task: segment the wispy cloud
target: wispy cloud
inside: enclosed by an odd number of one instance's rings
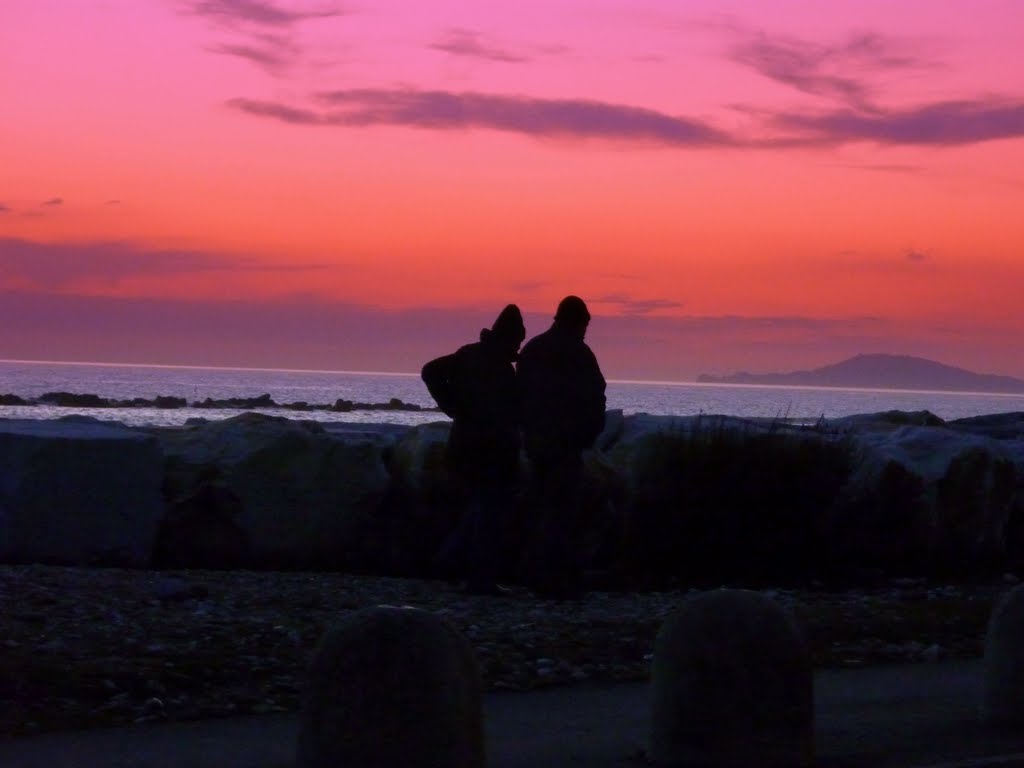
[[[806,93],[835,100],[864,109],[870,109],[874,91],[873,79],[879,73],[918,70],[935,67],[935,63],[913,51],[909,42],[893,39],[876,32],[860,32],[839,43],[829,45],[790,37],[773,37],[762,31],[752,31],[733,24],[729,31],[741,39],[731,47],[730,57],[738,63],[752,68],[763,76]]]
[[[310,109],[297,108],[278,103],[251,99],[238,98],[227,101],[227,105],[231,108],[254,116],[275,119],[280,121],[297,125],[325,125],[330,124],[330,120],[323,114]]]
[[[908,280],[911,275],[918,275],[923,271],[934,273],[947,272],[950,268],[950,264],[945,264],[928,248],[907,247],[898,251],[870,252],[847,249],[826,255],[803,267],[807,274],[813,273],[825,276],[846,272],[855,273],[862,275],[875,275],[882,279],[898,276]]]
[[[40,205],[49,207],[62,205],[64,202],[63,198],[56,197],[44,201],[40,203]]]
[[[817,114],[780,113],[772,121],[777,128],[796,133],[796,142],[837,144],[858,141],[871,141],[883,144],[926,145],[961,145],[1001,139],[1024,137],[1024,101],[981,99],[940,102],[902,109],[880,110],[868,113],[847,109]]]
[[[544,288],[546,284],[544,282],[536,280],[521,280],[513,282],[509,285],[509,288],[516,293],[535,293]]]
[[[661,299],[637,299],[624,293],[615,293],[598,297],[593,300],[593,304],[604,305],[610,305],[618,308],[621,313],[629,315],[645,315],[658,310],[682,308],[683,304],[677,301]]]
[[[282,76],[301,59],[302,51],[289,37],[279,35],[262,34],[251,37],[247,42],[223,43],[209,46],[207,50],[214,53],[238,57],[260,66],[270,74],[276,76]]]
[[[761,316],[719,315],[715,316],[651,317],[643,318],[643,323],[651,327],[664,326],[673,328],[681,332],[693,333],[714,332],[733,332],[763,330],[797,330],[823,332],[838,329],[845,329],[852,326],[863,327],[884,324],[884,319],[874,316],[862,316],[851,318],[814,317],[793,315]]]
[[[0,214],[12,212],[12,209],[8,206],[2,203],[0,203]]]
[[[885,173],[913,174],[918,173],[922,170],[921,166],[908,164],[888,163],[827,163],[826,167],[835,167],[872,172]]]
[[[251,24],[267,27],[288,27],[305,20],[337,16],[343,14],[339,6],[306,9],[295,9],[296,3],[291,3],[288,7],[266,0],[190,0],[184,4],[191,13],[226,25]]]
[[[999,100],[948,101],[901,109],[876,109],[869,113],[848,109],[821,113],[785,112],[766,117],[764,132],[741,140],[707,122],[640,107],[581,99],[542,99],[533,97],[442,91],[358,89],[319,94],[318,100],[324,108],[297,107],[273,101],[239,98],[226,102],[229,107],[246,114],[301,125],[356,127],[391,125],[434,130],[486,129],[511,132],[541,138],[599,139],[674,147],[793,148],[819,148],[863,141],[892,145],[953,146],[1024,137],[1024,102]],[[867,165],[864,170],[912,172],[917,169],[906,165]]]
[[[729,21],[723,26],[735,40],[729,51],[729,57],[766,77],[805,93],[841,103],[841,107],[821,111],[779,110],[775,114],[748,110],[764,121],[764,132],[755,145],[785,147],[819,147],[861,141],[898,145],[961,145],[1024,136],[1024,103],[1020,96],[1003,98],[981,97],[928,102],[913,106],[885,107],[881,88],[883,74],[888,81],[894,73],[917,73],[942,67],[941,61],[928,53],[926,42],[894,38],[872,31],[857,33],[838,43],[824,44],[791,37],[775,36]],[[902,167],[875,166],[871,169],[903,171]]]
[[[218,271],[249,272],[301,271],[327,268],[321,264],[279,265],[266,264],[250,257],[225,256],[217,254],[183,250],[154,250],[122,242],[44,243],[12,238],[0,238],[0,283],[15,284],[40,289],[62,289],[84,281],[96,279],[113,284],[130,277],[184,274]]]
[[[340,16],[345,13],[339,5],[328,5],[297,7],[297,3],[276,3],[269,0],[183,0],[179,6],[185,13],[205,19],[220,33],[228,35],[231,40],[206,46],[206,50],[216,54],[236,57],[256,65],[274,77],[282,77],[303,60],[305,52],[296,39],[296,27],[301,22]]]
[[[437,130],[491,129],[547,138],[600,139],[677,146],[725,145],[733,143],[728,135],[701,121],[634,106],[580,99],[552,99],[467,92],[405,89],[358,89],[321,93],[316,100],[325,107],[322,111],[293,107],[275,102],[239,98],[227,102],[230,107],[251,115],[276,119],[295,124],[348,126],[396,125]]]
[[[487,41],[482,33],[474,30],[462,28],[452,28],[443,33],[439,40],[433,43],[429,47],[452,55],[483,59],[492,61],[508,63],[523,63],[529,61],[528,57]]]

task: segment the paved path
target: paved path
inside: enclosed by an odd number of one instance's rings
[[[857,766],[913,768],[996,768],[1000,766],[1024,766],[1024,733],[998,733],[980,724],[976,716],[980,662],[948,662],[853,670],[826,670],[815,675],[817,749],[821,768],[850,768]],[[489,768],[625,768],[640,766],[649,713],[647,689],[642,683],[607,687],[575,687],[540,692],[491,694],[485,699]],[[154,725],[54,734],[0,742],[0,765],[4,768],[288,768],[292,763],[296,734],[295,715],[267,715],[167,725]]]

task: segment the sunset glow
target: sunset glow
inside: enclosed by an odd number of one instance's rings
[[[3,0],[0,14],[0,358],[416,372],[423,361],[470,340],[510,301],[523,307],[529,336],[546,329],[559,298],[572,292],[586,299],[595,317],[588,338],[609,378],[691,380],[699,373],[789,370],[823,365],[860,352],[906,353],[980,371],[1024,377],[1024,51],[1024,3],[1013,0],[839,0],[830,3],[687,0],[519,0],[513,2],[294,0]]]

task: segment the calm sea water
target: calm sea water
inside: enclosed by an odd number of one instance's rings
[[[417,374],[398,374],[206,368],[0,361],[0,394],[14,394],[29,399],[53,391],[95,394],[109,399],[154,398],[159,395],[185,398],[190,403],[208,398],[253,397],[268,393],[277,403],[331,404],[339,398],[366,403],[385,403],[393,398],[426,407],[434,404]],[[611,381],[608,388],[608,408],[620,408],[626,413],[645,413],[665,415],[724,414],[746,417],[780,417],[809,420],[888,410],[928,410],[945,419],[1024,410],[1024,395],[762,386],[716,385],[681,383]],[[0,406],[0,418],[54,419],[71,414],[83,414],[131,425],[182,425],[189,417],[224,418],[243,412],[236,410],[128,408],[124,409],[63,408],[52,406]],[[413,425],[446,418],[437,412],[384,411],[354,411],[346,413],[260,409],[274,415],[334,422],[378,422]]]

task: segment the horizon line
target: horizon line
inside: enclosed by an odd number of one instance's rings
[[[990,392],[978,390],[917,389],[889,387],[870,387],[788,384],[761,384],[751,383],[701,382],[693,380],[623,379],[606,379],[609,384],[707,387],[745,389],[831,390],[885,393],[909,393],[997,397],[1002,398],[1024,398],[1024,392]],[[287,368],[177,364],[139,363],[14,359],[0,358],[0,363],[62,365],[90,367],[135,367],[161,369],[170,369],[299,373],[336,374],[364,376],[386,376],[419,377],[419,373],[406,372]]]

